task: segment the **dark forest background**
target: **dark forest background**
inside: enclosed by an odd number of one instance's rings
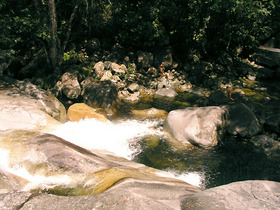
[[[138,50],[151,51],[156,48],[170,46],[179,63],[190,62],[218,62],[225,57],[235,60],[246,59],[260,46],[273,39],[275,46],[280,46],[279,34],[280,30],[280,0],[274,0],[151,0],[36,0],[0,0],[0,58],[2,73],[20,79],[28,77],[35,77],[48,78],[52,74],[50,81],[54,81],[55,76],[59,77],[72,58],[72,65],[83,65],[90,69],[95,63],[90,59],[96,55],[110,49],[117,43],[128,51],[134,52]],[[92,47],[97,39],[99,43],[98,48]]]

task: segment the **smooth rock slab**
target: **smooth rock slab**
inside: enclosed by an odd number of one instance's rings
[[[245,181],[243,182],[237,182],[226,185],[221,186],[203,191],[192,196],[186,199],[182,209],[197,209],[218,210],[216,209],[231,210],[235,209],[242,210],[270,209],[273,210],[280,209],[280,183],[271,181]]]
[[[246,181],[233,183],[206,190],[192,195],[188,193],[184,194],[179,187],[177,192],[173,191],[168,187],[160,186],[157,187],[154,182],[149,188],[148,182],[143,186],[141,182],[137,183],[127,180],[118,186],[114,187],[107,191],[100,194],[83,196],[60,196],[44,194],[32,194],[24,192],[13,192],[0,194],[0,205],[1,209],[39,209],[44,210],[61,209],[59,210],[70,209],[78,209],[82,210],[87,209],[131,209],[136,210],[148,209],[159,210],[163,209],[167,210],[172,209],[219,210],[231,210],[235,209],[242,210],[268,209],[273,210],[280,209],[280,183],[271,181]]]
[[[25,203],[24,204],[21,209],[44,209],[48,210],[57,209],[63,210],[74,209],[78,209],[82,210],[87,209],[105,209],[111,210],[115,209],[132,210],[141,210],[145,209],[162,210],[169,210],[180,209],[180,206],[183,199],[198,191],[191,189],[188,193],[183,186],[181,189],[178,185],[177,189],[172,186],[164,185],[154,182],[136,182],[132,180],[125,180],[124,182],[101,194],[84,196],[61,196],[41,194],[34,196]]]

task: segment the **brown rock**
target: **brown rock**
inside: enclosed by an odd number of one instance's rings
[[[94,118],[100,121],[105,122],[109,120],[102,114],[97,112],[100,112],[100,109],[96,109],[89,106],[83,103],[76,103],[69,107],[67,114],[67,118],[71,121],[80,121],[81,119],[88,118]]]
[[[168,114],[169,113],[164,110],[162,110],[154,108],[149,108],[151,109],[139,110],[132,110],[132,112],[134,116],[142,119],[146,119],[149,118],[147,119],[160,118],[166,118],[166,117]]]

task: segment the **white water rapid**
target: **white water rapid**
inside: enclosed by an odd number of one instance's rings
[[[141,152],[141,148],[137,142],[143,139],[143,137],[152,135],[164,138],[164,133],[162,130],[162,121],[156,120],[147,120],[143,121],[131,120],[124,120],[116,122],[101,122],[94,119],[85,119],[78,122],[68,122],[62,125],[50,133],[74,144],[89,150],[100,150],[109,152],[121,157],[123,157],[129,160],[133,160],[134,157]],[[46,189],[54,187],[58,185],[72,186],[76,186],[81,182],[80,178],[74,178],[65,174],[49,176],[45,176],[37,174],[30,174],[24,166],[18,165],[15,167],[11,167],[9,163],[10,160],[9,155],[9,151],[2,148],[0,148],[0,156],[1,160],[0,165],[0,169],[9,173],[23,178],[29,182],[24,189],[28,191],[34,189]],[[204,183],[205,177],[203,173],[197,172],[180,172],[179,174],[175,171],[170,170],[158,172],[158,175],[165,177],[170,177],[178,179],[199,187],[204,188]],[[23,157],[34,162],[41,161],[34,152],[33,154],[31,150],[28,156]]]
[[[90,150],[103,150],[111,152],[118,156],[123,157],[127,159],[132,160],[134,156],[141,152],[139,147],[133,147],[141,138],[150,135],[164,136],[164,132],[160,128],[156,128],[161,122],[157,120],[147,120],[143,121],[131,120],[124,120],[116,122],[101,122],[94,119],[85,119],[78,122],[67,122],[51,133],[83,148]],[[188,172],[181,174],[176,173],[173,171],[164,171],[159,175],[164,176],[173,177],[203,188],[204,174],[193,172]]]
[[[78,122],[68,122],[62,125],[56,130],[51,133],[68,141],[79,146],[89,150],[105,150],[113,153],[118,156],[123,157],[130,160],[133,158],[133,155],[138,153],[137,149],[129,146],[134,143],[142,137],[149,135],[164,135],[159,130],[151,129],[159,123],[156,121],[141,121],[131,120],[115,122],[101,122],[97,120],[93,119],[85,119]]]

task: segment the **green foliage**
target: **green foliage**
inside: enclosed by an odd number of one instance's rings
[[[209,21],[205,29],[207,40],[206,38],[207,43],[203,43],[203,47],[207,53],[214,57],[219,56],[220,52],[225,51],[233,56],[238,56],[239,48],[245,49],[249,51],[259,46],[259,41],[270,34],[271,32],[270,28],[263,23],[270,17],[273,8],[272,3],[274,1],[267,1],[239,0],[241,1],[233,0],[228,0],[230,1],[222,2],[217,1],[210,7],[209,14]]]
[[[159,14],[160,10],[158,9],[156,1],[149,2],[145,1],[127,1],[125,2],[117,3],[113,4],[113,24],[118,27],[115,29],[117,33],[115,37],[116,41],[120,43],[124,46],[132,46],[136,48],[142,48],[153,47],[159,45],[164,45],[168,44],[168,37],[162,24],[159,19]]]
[[[170,45],[180,58],[188,58],[195,62],[202,60],[217,60],[224,55],[228,55],[234,58],[241,56],[246,56],[266,40],[280,32],[280,1],[272,0],[229,0],[225,1],[219,0],[176,0],[172,1],[164,0],[150,1],[114,0],[94,0],[72,1],[60,0],[55,2],[57,20],[58,52],[65,64],[85,62],[86,57],[85,53],[79,51],[81,45],[86,40],[98,38],[102,41],[103,47],[118,43],[127,48],[150,50],[155,47]],[[50,20],[48,10],[48,1],[30,0],[1,0],[0,5],[0,56],[22,58],[23,64],[27,64],[39,55],[44,55],[46,64],[51,62],[48,57],[50,53],[51,33]],[[75,6],[79,6],[76,15],[70,22]],[[66,47],[64,50],[63,45],[66,39]]]
[[[82,52],[85,50],[78,52],[74,51],[76,50],[71,50],[69,51],[64,53],[63,57],[65,64],[75,64],[80,62],[84,62],[87,58],[87,57],[86,53]]]
[[[127,73],[130,74],[134,74],[135,72],[135,66],[133,64],[129,63],[127,69]]]

